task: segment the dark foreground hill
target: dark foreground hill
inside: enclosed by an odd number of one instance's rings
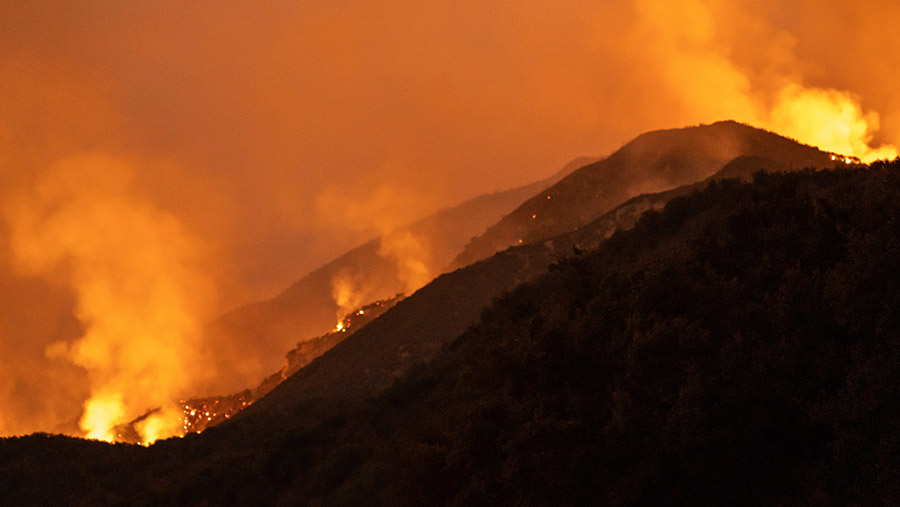
[[[672,199],[661,212],[647,212],[630,231],[616,233],[596,250],[557,262],[551,271],[507,294],[482,314],[480,322],[378,395],[332,402],[313,425],[296,405],[281,417],[247,414],[245,419],[187,439],[166,441],[144,449],[37,435],[0,441],[0,496],[12,504],[377,504],[801,505],[896,504],[900,498],[900,394],[896,387],[900,363],[900,161],[858,169],[757,176],[751,185],[732,180],[711,183],[699,192]]]

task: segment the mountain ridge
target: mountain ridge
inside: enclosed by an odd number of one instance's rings
[[[273,298],[246,304],[224,314],[212,322],[205,331],[212,342],[248,345],[217,350],[211,360],[223,370],[232,372],[229,382],[217,382],[216,394],[242,389],[259,381],[261,376],[277,369],[284,353],[298,342],[319,336],[333,329],[338,319],[339,308],[333,298],[333,281],[336,276],[346,273],[357,285],[359,305],[390,298],[406,290],[402,281],[397,278],[396,262],[379,254],[380,238],[375,238],[345,253],[302,277]],[[398,231],[408,231],[416,238],[425,238],[433,255],[431,268],[442,269],[447,265],[469,239],[495,221],[528,196],[563,177],[576,167],[597,159],[579,156],[546,179],[516,188],[475,197],[455,206],[443,209]]]
[[[219,491],[203,486],[203,475],[250,485],[240,498],[250,501],[256,494],[266,498],[289,483],[280,482],[282,462],[291,470],[331,466],[353,474],[374,450],[359,454],[353,445],[341,440],[342,432],[359,430],[352,417],[362,417],[370,403],[387,403],[400,392],[415,392],[416,374],[455,347],[459,339],[490,316],[492,310],[484,311],[518,286],[555,271],[578,265],[586,249],[631,243],[626,238],[640,238],[621,255],[655,245],[655,236],[683,218],[679,209],[696,197],[685,197],[734,187],[735,183],[718,184],[721,175],[744,175],[762,169],[794,168],[789,160],[745,154],[731,159],[707,180],[627,200],[590,223],[580,223],[577,230],[504,250],[489,258],[440,276],[298,371],[260,400],[219,426],[207,429],[203,434],[159,442],[146,451],[118,451],[119,447],[85,446],[61,438],[34,436],[33,443],[79,449],[75,455],[96,453],[100,462],[89,464],[117,477],[110,487],[115,494],[143,490],[156,499],[164,498],[169,503],[196,503],[203,497],[225,499],[220,495],[238,492],[226,489]],[[15,491],[14,482],[26,470],[40,478],[42,472],[21,465],[14,450],[6,456],[0,450],[0,468],[11,477],[0,488]],[[297,493],[303,498],[318,498],[318,487],[328,495],[348,477],[342,472],[318,470],[327,477],[312,493]],[[529,303],[513,311],[523,322],[511,326],[521,330],[541,308]],[[152,470],[147,477],[124,478],[117,470],[137,466]],[[610,232],[630,227],[636,222],[644,224],[638,233]],[[18,439],[3,447],[20,449],[28,444]],[[296,450],[296,456],[278,453],[281,448]],[[193,473],[177,475],[179,467],[187,467]],[[63,475],[49,482],[72,480]],[[416,398],[403,395],[404,404]],[[734,258],[754,261],[745,254]],[[718,157],[706,165],[720,165]],[[307,466],[294,459],[311,460]],[[589,292],[596,289],[586,286],[579,288]],[[666,203],[662,212],[653,211]],[[816,157],[828,156],[817,150]],[[796,149],[807,153],[808,146]]]
[[[274,406],[290,406],[316,399],[329,390],[326,386],[340,386],[338,397],[349,393],[351,399],[365,397],[384,389],[412,365],[428,360],[434,353],[476,322],[481,310],[495,298],[542,273],[554,262],[572,255],[576,250],[593,249],[617,230],[631,227],[645,210],[661,208],[672,198],[692,192],[722,177],[714,174],[702,181],[655,194],[639,196],[578,229],[541,241],[509,248],[491,257],[439,277],[316,360],[270,393],[271,400],[264,398],[228,422],[237,424]],[[796,147],[801,153],[781,162],[765,161],[762,167],[755,165],[756,158],[739,156],[724,164],[720,170],[732,177],[750,178],[753,172],[767,169],[793,169],[792,160],[803,159],[806,153],[813,153],[818,160],[834,165],[829,154],[751,127],[740,126],[741,130],[778,138],[776,143]],[[623,211],[642,199],[654,201],[649,207]],[[683,130],[659,131],[659,135]]]
[[[224,425],[187,439],[163,441],[147,449],[42,435],[0,440],[0,492],[17,504],[69,502],[151,504],[492,504],[851,504],[891,503],[900,498],[900,479],[891,471],[900,465],[900,443],[894,429],[900,421],[900,397],[894,385],[900,357],[897,284],[900,280],[900,162],[860,169],[757,174],[752,183],[713,179],[702,190],[670,200],[662,211],[645,213],[632,230],[617,232],[596,251],[561,260],[551,269],[494,302],[476,324],[376,396],[333,403],[318,421],[308,424],[301,419],[313,400],[286,410],[283,420],[255,418],[265,425]],[[502,254],[542,247],[534,243]]]
[[[277,387],[267,396],[237,414],[228,424],[239,424],[257,414],[267,419],[266,411],[291,412],[284,407],[295,407],[323,397],[333,400],[339,398],[360,399],[384,389],[412,365],[429,359],[434,353],[476,321],[482,308],[505,292],[543,272],[552,263],[577,251],[592,250],[616,231],[632,227],[644,211],[661,209],[670,199],[701,189],[711,181],[727,176],[747,179],[757,170],[789,170],[794,168],[792,161],[808,158],[811,149],[818,160],[834,164],[828,154],[770,133],[725,121],[708,127],[714,130],[722,127],[776,139],[763,144],[780,146],[780,154],[788,151],[785,146],[796,149],[799,153],[778,161],[770,158],[740,155],[724,164],[719,171],[704,180],[654,194],[643,194],[620,204],[589,224],[582,224],[575,230],[538,242],[513,248],[467,267],[441,276],[375,321],[332,349]],[[694,131],[689,128],[653,132],[649,139],[675,134],[679,136]],[[741,140],[726,132],[718,135],[734,143]],[[705,164],[711,167],[720,165],[720,159],[716,158]],[[663,146],[676,146],[683,149],[678,143],[664,142]],[[315,410],[308,410],[311,418]],[[649,138],[641,135],[638,140]]]
[[[472,240],[451,266],[461,267],[512,245],[537,241],[564,233],[591,221],[626,200],[641,194],[663,191],[707,178],[739,156],[758,156],[778,159],[789,169],[801,169],[805,167],[826,167],[834,164],[831,154],[773,133],[730,120],[692,127],[658,130],[642,134],[606,158],[578,169],[552,186],[531,197],[480,236]]]

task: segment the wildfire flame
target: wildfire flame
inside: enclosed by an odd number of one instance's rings
[[[80,426],[86,437],[109,441],[115,440],[114,428],[154,406],[166,406],[204,378],[200,360],[199,302],[209,294],[209,287],[199,272],[195,255],[199,248],[173,217],[137,198],[131,185],[131,168],[124,162],[100,156],[84,155],[63,161],[43,175],[34,193],[20,196],[7,210],[12,227],[12,252],[18,268],[25,274],[48,274],[62,278],[71,287],[77,299],[76,315],[85,327],[84,335],[72,343],[56,342],[46,349],[47,356],[65,359],[87,370],[91,394],[84,403]],[[153,417],[144,425],[147,442],[167,433],[159,417]]]
[[[407,230],[397,230],[399,231],[388,232],[382,235],[378,253],[383,257],[391,259],[396,263],[397,277],[405,286],[405,294],[411,294],[432,280],[434,276],[431,265],[431,251],[425,239]]]
[[[168,405],[162,409],[151,414],[135,425],[135,429],[140,436],[142,445],[149,445],[158,440],[173,437],[179,437],[185,435],[184,426],[184,420],[182,412],[173,405]]]
[[[807,85],[797,69],[801,67],[791,38],[780,32],[770,33],[765,20],[753,18],[754,10],[731,2],[714,2],[703,0],[672,2],[664,0],[636,0],[635,5],[639,20],[632,32],[634,44],[642,46],[642,57],[664,85],[676,105],[676,111],[688,118],[712,121],[728,118],[769,129],[827,151],[868,162],[898,157],[898,149],[893,145],[871,146],[872,142],[880,127],[880,117],[876,112],[864,110],[860,97],[848,91]],[[728,36],[736,31],[729,23],[737,23],[757,37],[760,47],[749,52],[764,55],[767,68],[759,70],[752,61],[742,61],[733,54],[739,50],[748,50],[746,42],[740,42],[740,48]]]
[[[80,424],[85,433],[86,438],[111,442],[115,440],[115,436],[113,432],[113,427],[117,421],[121,421],[125,414],[124,406],[121,394],[117,393],[104,393],[95,395],[85,402],[85,409]]]
[[[879,115],[874,112],[864,113],[857,97],[842,91],[802,87],[798,84],[792,84],[782,89],[778,96],[778,102],[771,113],[771,124],[775,131],[792,137],[830,152],[842,154],[845,163],[851,163],[854,159],[867,163],[880,159],[892,159],[898,157],[898,150],[895,146],[885,145],[873,149],[870,144],[874,134],[879,128]]]
[[[345,268],[338,271],[332,278],[332,296],[338,308],[337,313],[337,322],[336,330],[340,332],[341,322],[343,318],[361,305],[362,301],[362,297],[360,289],[358,288],[353,275],[350,270]]]

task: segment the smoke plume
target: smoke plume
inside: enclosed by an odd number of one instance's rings
[[[379,255],[391,259],[396,263],[398,279],[404,284],[406,295],[411,294],[429,282],[434,276],[434,268],[431,261],[431,254],[427,238],[414,234],[408,230],[399,230],[385,233],[380,239]]]
[[[800,71],[803,67],[794,51],[796,40],[788,33],[776,30],[747,5],[736,9],[735,4],[709,0],[691,0],[673,3],[662,0],[640,0],[636,2],[638,20],[633,35],[634,44],[645,43],[659,73],[660,81],[678,99],[676,103],[685,115],[703,118],[726,117],[769,129],[826,150],[857,157],[867,162],[882,158],[895,158],[898,154],[897,147],[887,144],[875,148],[871,144],[881,124],[877,111],[864,111],[859,96],[849,91],[806,85]],[[729,40],[729,33],[749,30],[753,36],[752,42]],[[737,45],[755,45],[755,53],[741,54],[748,49]]]
[[[84,327],[84,334],[72,342],[58,341],[45,348],[48,359],[64,359],[88,372],[89,394],[78,425],[88,438],[113,440],[112,428],[189,393],[190,388],[207,379],[201,359],[200,327],[204,313],[203,302],[210,300],[210,286],[198,271],[202,249],[181,226],[177,219],[132,196],[130,169],[123,162],[98,155],[82,155],[65,160],[43,174],[32,191],[20,194],[5,210],[11,229],[11,249],[16,268],[23,274],[56,276],[72,287],[75,295],[75,314]]]
[[[332,296],[338,308],[338,311],[336,316],[339,323],[347,315],[367,302],[363,300],[363,295],[364,291],[359,285],[359,275],[355,275],[350,269],[346,268],[338,271],[332,278]]]
[[[340,191],[330,187],[316,196],[317,212],[322,223],[331,224],[334,228],[355,229],[362,233],[377,236],[379,243],[377,254],[395,265],[395,278],[401,282],[407,295],[422,287],[432,279],[440,266],[433,266],[431,246],[427,238],[403,227],[413,222],[421,209],[426,209],[426,197],[406,187],[382,183],[364,190],[349,184]],[[355,273],[348,269],[343,269],[332,278],[332,297],[339,308],[338,320],[363,304],[372,302],[364,300],[370,292],[364,273]]]

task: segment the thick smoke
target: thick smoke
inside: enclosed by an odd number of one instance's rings
[[[897,157],[897,147],[886,145],[872,148],[871,143],[879,129],[881,119],[876,111],[863,111],[859,96],[850,91],[806,85],[801,70],[804,66],[795,53],[796,38],[766,23],[755,9],[737,9],[734,4],[709,0],[691,0],[675,3],[662,0],[637,0],[638,21],[632,36],[635,44],[646,43],[648,56],[659,73],[660,82],[676,99],[680,114],[699,118],[726,117],[764,127],[826,150],[861,158],[865,161]],[[753,38],[730,40],[733,32],[749,31]],[[755,52],[743,54],[747,46],[754,47]]]
[[[432,280],[435,275],[431,260],[431,253],[427,238],[406,230],[385,233],[380,239],[379,255],[393,260],[397,268],[397,277],[404,285],[406,295],[411,294]]]
[[[339,270],[331,279],[332,289],[332,296],[338,308],[336,317],[338,322],[365,303],[362,295],[366,292],[360,285],[360,275],[355,273],[349,268]]]
[[[183,229],[178,220],[133,196],[130,168],[123,162],[96,155],[81,155],[61,162],[39,177],[34,188],[19,193],[4,210],[10,226],[11,250],[15,268],[25,275],[45,275],[57,278],[70,286],[75,296],[75,314],[84,327],[83,335],[72,341],[57,341],[45,348],[48,359],[63,359],[86,370],[89,392],[78,426],[90,438],[113,440],[112,427],[130,420],[151,409],[177,400],[205,380],[200,339],[205,305],[210,299],[210,287],[198,269],[202,259],[202,247]]]
[[[641,132],[732,118],[774,130],[825,149],[866,158],[895,156],[900,134],[900,42],[895,35],[900,4],[892,0],[826,1],[634,0],[551,2],[312,1],[256,4],[237,2],[2,2],[0,10],[5,25],[0,37],[0,193],[5,219],[0,228],[0,287],[8,301],[0,311],[0,433],[76,428],[84,408],[107,407],[128,417],[202,383],[215,392],[217,374],[193,362],[203,344],[196,335],[205,317],[250,300],[274,295],[294,280],[355,245],[390,232],[430,212],[475,195],[541,179],[575,155],[606,155]],[[380,253],[397,264],[409,292],[434,274],[432,245],[403,234],[385,237]],[[211,285],[222,299],[211,305]]]
[[[329,188],[319,194],[316,199],[317,211],[321,223],[330,224],[336,229],[356,229],[359,233],[377,236],[379,243],[377,253],[395,266],[396,279],[403,284],[405,294],[409,295],[429,282],[443,266],[434,266],[432,247],[427,237],[413,232],[403,227],[413,222],[418,210],[427,208],[423,196],[405,186],[398,186],[383,183],[363,191],[348,184],[340,190]],[[332,278],[332,296],[338,308],[338,320],[363,304],[372,302],[364,300],[371,288],[367,286],[365,273],[355,273],[349,269],[343,269]]]

